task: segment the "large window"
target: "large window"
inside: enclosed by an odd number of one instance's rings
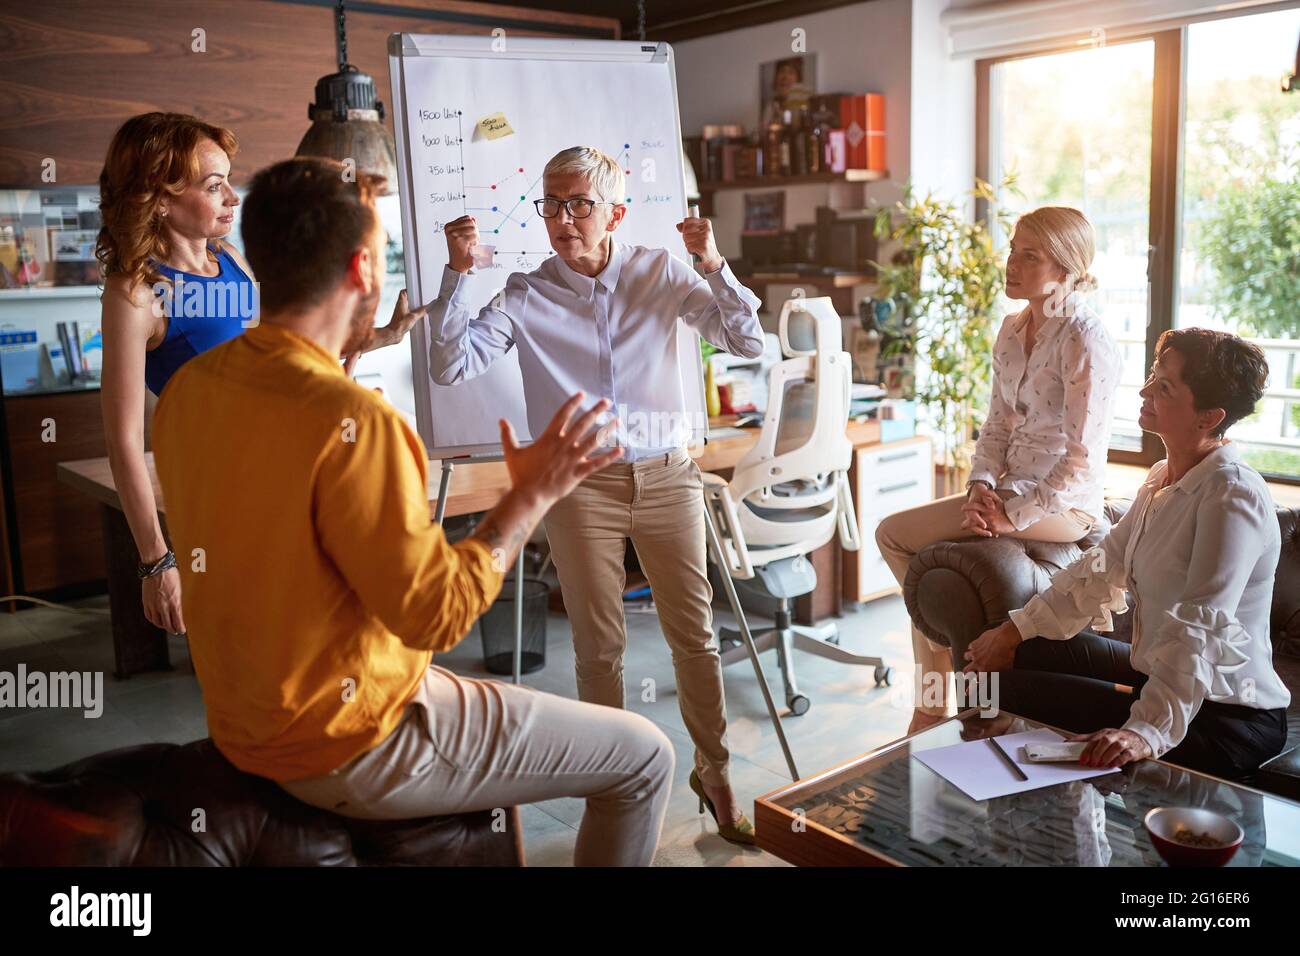
[[[1148,304],[1147,265],[1152,129],[1154,42],[1147,40],[1106,47],[1011,60],[994,65],[990,79],[991,169],[995,183],[1014,173],[1019,194],[1006,194],[1004,204],[1020,213],[1041,205],[1067,205],[1083,210],[1095,226],[1099,246],[1093,272],[1101,284],[1091,300],[1123,350],[1124,364],[1112,433],[1112,446],[1136,452],[1142,449],[1137,391],[1145,377]]]
[[[1233,428],[1247,461],[1263,472],[1300,477],[1300,230],[1300,93],[1281,95],[1277,65],[1293,62],[1300,28],[1299,9],[1193,24],[1187,30],[1181,251],[1174,325],[1219,328],[1252,338],[1265,350],[1271,371],[1268,393],[1254,415]]]
[[[1279,80],[1294,62],[1300,27],[1300,8],[1209,21],[1112,44],[981,62],[979,70],[983,142],[979,173],[994,182],[1014,171],[1023,198],[1011,200],[1013,209],[1060,203],[1081,208],[1097,227],[1098,253],[1093,271],[1101,283],[1092,300],[1124,351],[1124,365],[1112,434],[1112,458],[1149,463],[1162,453],[1160,442],[1137,429],[1138,395],[1159,333],[1170,327],[1203,326],[1230,330],[1256,341],[1267,353],[1272,373],[1268,393],[1255,414],[1232,431],[1249,461],[1266,474],[1300,480],[1300,175],[1300,93],[1282,94]]]

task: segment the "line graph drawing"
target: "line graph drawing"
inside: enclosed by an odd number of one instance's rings
[[[456,144],[459,153],[460,197],[463,215],[486,213],[495,217],[489,226],[485,221],[480,227],[480,235],[501,238],[511,223],[520,230],[526,230],[534,220],[530,197],[537,189],[543,178],[541,171],[529,181],[526,167],[521,165],[513,167],[493,181],[483,182],[470,181],[474,174],[467,170],[462,110],[456,110]],[[631,176],[631,142],[624,142],[621,149],[610,153],[623,169],[626,176]],[[495,254],[546,257],[554,254],[554,250],[502,250],[498,248]],[[632,195],[622,197],[625,204],[632,203]],[[528,238],[542,232],[535,226]],[[487,216],[475,216],[487,220]],[[542,198],[540,194],[532,198]]]
[[[450,207],[459,207],[459,215],[475,215],[483,242],[494,247],[494,256],[513,256],[512,268],[530,270],[555,254],[547,238],[545,226],[534,213],[533,201],[543,196],[544,164],[517,131],[502,137],[478,140],[474,126],[467,144],[463,108],[446,106],[421,112],[421,122],[434,122],[421,135],[428,157],[427,171],[435,188],[426,199],[449,219],[457,215]],[[619,164],[625,174],[627,194],[618,198],[625,206],[658,206],[673,199],[670,193],[649,191],[656,188],[652,176],[646,184],[634,178],[633,144],[639,142],[641,149],[652,156],[665,145],[661,139],[628,139],[605,151]],[[433,228],[441,229],[447,220],[437,219]]]

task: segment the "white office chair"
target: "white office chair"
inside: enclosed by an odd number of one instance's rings
[[[792,624],[789,599],[811,592],[816,586],[816,571],[806,557],[837,534],[845,550],[859,550],[860,537],[847,476],[854,450],[845,433],[851,393],[851,360],[841,346],[841,321],[828,297],[787,300],[780,316],[780,342],[785,359],[769,370],[768,405],[758,442],[737,465],[729,483],[715,475],[705,475],[706,516],[717,563],[727,576],[726,587],[731,606],[743,629],[720,628],[719,635],[724,666],[750,653],[744,634],[751,633],[755,654],[775,647],[784,684],[786,703],[793,715],[802,715],[810,708],[809,698],[798,690],[792,653],[795,648],[843,663],[872,666],[877,687],[891,683],[892,671],[880,658],[863,656],[841,649],[835,623],[814,628]],[[734,583],[758,577],[765,592],[779,601],[773,626],[754,633],[749,628]]]

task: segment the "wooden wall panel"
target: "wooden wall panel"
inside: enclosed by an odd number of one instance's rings
[[[8,107],[0,115],[0,187],[40,187],[43,159],[55,159],[58,184],[95,184],[110,137],[125,118],[152,110],[184,111],[232,129],[241,143],[231,178],[242,186],[257,168],[292,155],[308,125],[307,112],[317,78],[336,71],[333,7],[305,0],[126,0],[109,4],[92,0],[45,0],[0,10],[0,99]],[[394,0],[385,7],[409,10],[411,14],[348,13],[348,60],[372,75],[386,107],[390,98],[386,43],[390,32],[489,34],[498,22],[511,35],[618,37],[617,20],[523,9],[497,4],[419,0]],[[205,30],[206,52],[192,52],[192,30]]]
[[[57,463],[107,455],[98,390],[33,396],[5,396],[3,403],[9,446],[9,465],[17,526],[8,530],[18,536],[21,571],[14,585],[24,593],[45,592],[103,580],[106,573],[99,506],[93,499],[57,480]],[[53,419],[56,429],[54,442],[42,441],[45,419]]]

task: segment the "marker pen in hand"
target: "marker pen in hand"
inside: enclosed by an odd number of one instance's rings
[[[696,204],[690,204],[688,207],[688,217],[693,218],[699,218],[699,206]],[[701,261],[700,256],[693,254],[691,255],[693,262],[697,264]]]

